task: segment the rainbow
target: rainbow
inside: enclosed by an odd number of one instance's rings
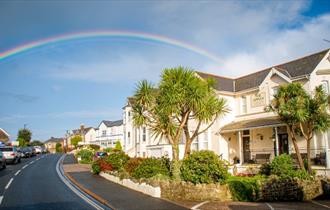
[[[90,31],[74,33],[66,34],[61,35],[47,38],[34,41],[24,44],[0,53],[0,61],[12,56],[47,45],[64,42],[76,40],[81,39],[95,38],[106,37],[134,39],[138,39],[147,41],[152,42],[156,42],[170,45],[188,50],[203,56],[218,63],[221,63],[221,60],[215,55],[203,49],[184,42],[167,37],[159,35],[140,32],[124,31],[107,30],[105,31]]]

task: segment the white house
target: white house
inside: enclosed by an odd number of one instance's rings
[[[94,129],[94,134],[92,130],[89,134],[92,139],[94,136],[94,140],[89,143],[99,145],[104,148],[111,147],[109,148],[114,147],[116,142],[119,141],[121,142],[121,145],[124,145],[123,121],[124,120],[111,121],[103,120],[99,125],[97,129]],[[86,137],[88,138],[88,134]]]
[[[274,158],[274,156],[285,153],[292,154],[293,158],[295,152],[289,135],[286,128],[278,119],[274,113],[266,112],[263,110],[270,102],[274,93],[275,93],[280,85],[295,82],[301,83],[306,90],[311,94],[317,85],[322,85],[327,93],[329,93],[330,69],[330,64],[329,49],[256,72],[251,74],[236,78],[230,78],[199,72],[195,73],[202,78],[213,78],[217,82],[215,89],[219,97],[225,98],[231,111],[224,117],[216,121],[212,127],[198,137],[192,145],[192,149],[197,150],[201,150],[206,149],[214,151],[223,158],[233,163],[235,161],[241,164],[248,163],[257,163]],[[132,120],[132,106],[133,98],[128,98],[126,106],[123,108],[124,142],[126,150],[130,156],[160,156],[167,155],[171,158],[171,148],[165,139],[155,139],[150,133],[149,129],[145,127],[138,128],[133,125]],[[330,131],[323,133],[317,133],[313,139],[312,148],[312,157],[315,164],[326,164],[330,168],[329,144],[330,136]],[[306,145],[304,139],[299,137],[298,144],[302,153],[306,153]],[[184,149],[182,144],[180,147],[181,158]],[[328,157],[328,161],[324,160]]]

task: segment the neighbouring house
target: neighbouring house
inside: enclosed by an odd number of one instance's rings
[[[59,143],[62,145],[62,149],[64,146],[64,138],[59,138],[51,137],[50,139],[44,142],[45,148],[51,153],[55,153],[56,151],[56,144]]]
[[[263,70],[237,78],[231,78],[200,72],[195,73],[202,79],[212,78],[217,81],[215,89],[218,96],[226,99],[229,107],[231,111],[223,117],[217,120],[206,132],[202,134],[193,142],[192,150],[214,150],[218,155],[232,163],[239,163],[240,165],[250,163],[261,163],[268,161],[281,154],[289,154],[295,158],[295,152],[290,137],[284,124],[280,122],[276,115],[270,112],[265,112],[264,109],[270,102],[277,91],[279,86],[287,83],[300,82],[309,94],[319,85],[323,86],[325,91],[329,94],[330,68],[330,62],[329,49],[282,64],[273,66]],[[158,157],[166,155],[171,156],[171,148],[166,139],[155,139],[151,134],[147,127],[138,128],[133,125],[132,118],[132,104],[135,98],[129,97],[126,104],[123,108],[124,142],[127,153],[131,156],[153,156]],[[330,131],[315,134],[312,143],[312,157],[315,165],[323,165],[330,169],[330,157],[328,141],[330,140]],[[303,157],[306,152],[306,145],[305,141],[302,137],[297,140]],[[182,158],[183,147],[183,143],[180,146],[180,155]]]
[[[81,124],[79,129],[74,129],[70,131],[66,134],[66,141],[64,142],[66,147],[70,150],[75,148],[74,147],[71,142],[71,140],[73,137],[78,135],[82,137],[82,141],[78,143],[81,144],[88,144],[90,139],[89,137],[86,141],[86,134],[93,128],[91,127],[85,127],[84,124]]]
[[[0,142],[5,143],[7,143],[9,140],[10,135],[4,130],[5,129],[0,128]]]
[[[117,141],[120,141],[121,145],[124,145],[123,120],[119,120],[113,121],[103,120],[99,125],[94,131],[90,130],[91,131],[87,133],[86,137],[88,138],[90,137],[94,139],[95,140],[89,141],[91,144],[95,144],[101,146],[99,147],[105,148],[109,147],[110,148],[114,147]]]

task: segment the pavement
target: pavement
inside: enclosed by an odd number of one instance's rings
[[[70,180],[79,186],[84,191],[91,194],[94,198],[107,205],[113,209],[118,210],[186,210],[187,208],[163,199],[155,198],[133,190],[127,188],[115,183],[109,181],[97,175],[92,174],[90,170],[86,171],[86,165],[74,164],[73,158],[67,155],[63,163],[63,167],[65,175],[69,176]]]
[[[46,154],[48,155],[40,155],[36,157],[26,159],[22,159],[22,163],[15,165],[7,165],[6,169],[0,171],[0,210],[16,210],[23,209],[32,210],[36,209],[51,210],[85,210],[93,209],[90,205],[70,190],[60,179],[56,171],[56,164],[61,155]]]

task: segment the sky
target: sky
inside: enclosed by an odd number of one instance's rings
[[[0,54],[32,42],[53,37],[75,33],[102,31],[125,31],[167,38],[185,44],[186,48],[154,40],[123,36],[89,37],[58,42],[54,42],[0,59],[0,127],[6,130],[11,136],[11,140],[16,140],[18,130],[25,125],[33,132],[33,139],[46,140],[52,136],[57,137],[63,136],[66,130],[78,128],[82,123],[86,126],[97,127],[102,120],[117,120],[122,118],[122,108],[125,104],[127,97],[133,94],[138,80],[147,79],[156,83],[163,69],[179,66],[185,66],[196,70],[229,77],[236,77],[322,50],[330,47],[330,43],[322,39],[330,39],[330,4],[328,0],[308,1],[303,0],[289,1],[184,1],[90,1],[86,0],[56,1],[22,1],[0,0]],[[213,59],[208,55],[213,55],[218,59]]]

